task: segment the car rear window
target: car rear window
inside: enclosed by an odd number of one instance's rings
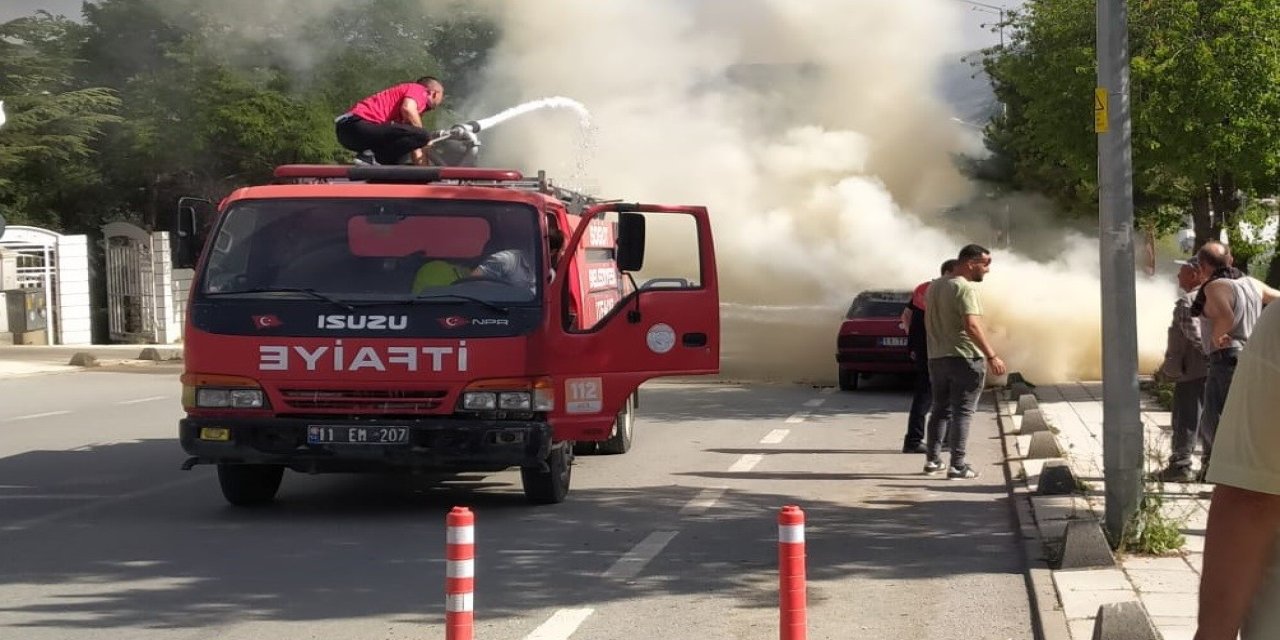
[[[909,292],[900,293],[862,294],[856,297],[846,315],[846,319],[877,318],[897,318],[902,312],[910,297]]]

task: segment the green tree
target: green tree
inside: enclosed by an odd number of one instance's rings
[[[1132,106],[1136,212],[1140,226],[1167,230],[1185,208],[1192,212],[1199,244],[1218,237],[1241,207],[1240,192],[1269,192],[1275,187],[1280,140],[1280,5],[1242,0],[1145,0],[1131,3]],[[988,49],[983,64],[1008,112],[990,126],[990,143],[1012,160],[1017,185],[1049,194],[1074,213],[1096,212],[1096,139],[1092,129],[1092,98],[1096,75],[1095,6],[1091,0],[1030,0],[1008,19],[1013,34],[1008,47]]]
[[[76,48],[84,31],[76,23],[44,12],[0,25],[0,89],[5,97],[8,121],[0,133],[0,210],[12,224],[34,224],[68,230],[84,228],[67,212],[101,180],[96,168],[96,143],[106,125],[118,121],[119,98],[107,88],[80,86],[74,75]]]

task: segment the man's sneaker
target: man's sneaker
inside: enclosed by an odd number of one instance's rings
[[[1181,465],[1179,466],[1169,466],[1154,474],[1153,479],[1163,482],[1188,483],[1199,481],[1196,473],[1190,465]]]
[[[924,473],[931,474],[941,471],[944,466],[943,462],[939,459],[935,460],[928,460],[924,467]]]
[[[912,454],[923,454],[927,453],[927,446],[923,443],[917,443],[913,445],[905,443],[901,453]]]
[[[980,475],[969,465],[967,464],[962,467],[949,467],[947,475],[947,479],[975,479]]]

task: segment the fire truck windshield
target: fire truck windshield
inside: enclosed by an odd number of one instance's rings
[[[520,203],[440,199],[263,199],[233,203],[216,229],[199,292],[216,297],[320,296],[342,303],[380,303],[412,300],[418,303],[453,302],[469,299],[486,304],[516,304],[536,301],[540,288],[536,274],[545,272],[535,209]]]

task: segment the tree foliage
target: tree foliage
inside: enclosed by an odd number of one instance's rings
[[[473,87],[467,80],[482,64],[497,35],[492,22],[464,11],[441,18],[424,13],[419,0],[351,0],[314,15],[299,13],[295,4],[276,0],[101,0],[85,4],[80,22],[41,13],[0,24],[0,94],[10,119],[0,130],[0,211],[13,223],[35,223],[65,232],[87,232],[110,220],[129,219],[154,228],[167,228],[176,197],[190,195],[218,198],[237,186],[266,179],[277,164],[296,162],[334,162],[350,156],[335,140],[332,120],[360,98],[394,83],[432,73],[445,79],[450,103],[462,102]],[[426,120],[450,118],[447,108]]]
[[[1274,193],[1280,153],[1280,4],[1237,0],[1142,0],[1130,3],[1131,93],[1136,212],[1141,226],[1166,231],[1187,211],[1194,214],[1199,243],[1218,237],[1242,205],[1241,193]],[[1091,0],[1029,0],[1007,19],[1012,38],[1006,47],[987,50],[983,64],[1008,112],[991,125],[987,143],[1012,161],[1016,186],[1044,192],[1078,215],[1093,215],[1097,208],[1096,139],[1093,131],[1092,96],[1096,82],[1095,3]]]

